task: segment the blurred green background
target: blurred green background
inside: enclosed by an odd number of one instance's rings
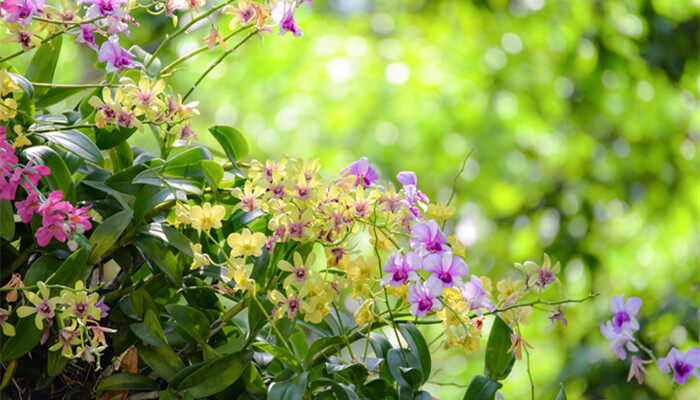
[[[534,347],[532,369],[539,399],[554,399],[562,381],[569,399],[669,399],[671,386],[654,365],[643,386],[625,382],[629,364],[617,360],[597,328],[609,315],[609,300],[614,293],[643,297],[641,338],[663,356],[672,345],[684,350],[698,345],[698,290],[700,286],[700,113],[696,104],[700,88],[698,48],[700,2],[696,0],[558,1],[531,0],[429,1],[318,0],[314,6],[304,5],[295,15],[304,37],[270,35],[250,42],[211,73],[192,96],[202,114],[193,125],[202,143],[214,144],[205,127],[215,124],[233,125],[248,137],[254,158],[319,157],[326,176],[332,177],[351,161],[366,155],[387,180],[403,169],[417,172],[420,188],[434,200],[446,202],[453,178],[467,153],[473,151],[456,184],[457,214],[449,226],[468,247],[468,262],[473,273],[497,278],[515,274],[511,264],[531,259],[540,263],[544,251],[563,264],[564,292],[570,297],[581,297],[592,291],[601,293],[594,303],[565,308],[570,325],[542,331],[549,321],[544,313],[535,313],[523,335]],[[484,368],[480,351],[469,357],[457,350],[435,352],[435,382],[464,385]],[[56,81],[66,82],[97,80],[87,70],[95,61],[95,54],[66,45]],[[134,29],[133,40],[153,52],[162,33],[173,29],[170,19],[144,16],[140,28]],[[183,94],[221,50],[201,55],[167,81]],[[506,399],[528,398],[529,386],[524,361],[518,363],[501,391]],[[200,46],[209,29],[205,26],[174,42],[164,58],[172,60]],[[461,398],[464,389],[449,385],[430,385],[427,389],[441,399]],[[700,379],[693,380],[678,392],[681,399],[700,399]],[[154,148],[146,133],[139,145]],[[224,34],[229,17],[218,18]]]

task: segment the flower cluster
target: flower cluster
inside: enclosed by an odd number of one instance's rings
[[[15,148],[6,139],[5,127],[0,126],[0,199],[7,200],[15,200],[18,185],[23,187],[27,194],[26,199],[15,202],[15,206],[22,223],[29,223],[35,214],[41,217],[41,227],[34,233],[39,246],[45,246],[54,238],[63,243],[70,236],[69,247],[74,250],[78,245],[73,234],[81,235],[92,228],[90,217],[87,213],[91,207],[75,207],[63,199],[63,193],[59,190],[53,191],[45,196],[36,188],[41,177],[50,175],[50,171],[47,167],[40,165],[33,165],[31,160],[25,165],[19,164],[19,159],[14,153]]]
[[[331,310],[331,306],[345,288],[351,288],[350,296],[358,300],[360,305],[355,314],[356,323],[363,325],[382,319],[382,307],[392,307],[388,296],[394,297],[396,306],[419,318],[435,316],[441,319],[446,332],[445,345],[473,351],[479,346],[484,312],[493,313],[497,306],[506,308],[499,315],[511,325],[525,324],[533,308],[516,304],[535,286],[541,291],[558,280],[559,263],[553,269],[546,254],[542,268],[529,260],[526,264],[538,281],[528,285],[529,278],[515,282],[510,278],[498,282],[495,293],[488,278],[472,275],[464,259],[465,247],[455,236],[448,237],[434,218],[444,219],[453,214],[455,208],[431,203],[429,198],[418,189],[416,175],[409,171],[399,173],[396,180],[403,186],[398,191],[392,183],[382,182],[376,169],[364,158],[352,163],[335,179],[325,183],[319,175],[319,160],[291,160],[284,157],[281,161],[252,162],[247,170],[248,178],[242,186],[231,190],[231,195],[239,200],[236,207],[243,212],[262,211],[267,217],[268,234],[246,230],[228,235],[227,278],[235,290],[254,292],[260,289],[251,277],[253,258],[261,255],[264,248],[272,254],[278,246],[291,242],[295,244],[317,243],[323,247],[323,252],[294,252],[288,260],[277,261],[281,287],[269,290],[268,295],[274,306],[271,317],[293,319],[299,314],[308,322],[319,323]],[[222,251],[221,245],[208,232],[222,227],[227,215],[225,207],[206,203],[200,205],[178,204],[170,221],[175,225],[185,224],[205,232]],[[200,244],[192,244],[193,258],[192,268],[215,264]],[[562,309],[552,307],[551,319],[567,324]],[[374,248],[374,256],[362,256],[360,247]],[[362,243],[361,231],[369,236],[369,243]],[[319,254],[325,254],[325,262],[316,263]],[[517,335],[518,350],[523,340]],[[385,253],[386,263],[380,261]]]
[[[18,105],[15,99],[11,97],[12,93],[21,91],[19,87],[12,78],[7,69],[0,69],[0,122],[8,121],[16,116],[17,114]]]
[[[26,290],[22,291],[26,300],[24,305],[17,306],[15,313],[20,318],[33,317],[36,327],[44,332],[41,342],[43,344],[51,337],[52,327],[56,326],[56,343],[49,347],[50,351],[61,351],[61,355],[68,358],[80,358],[89,362],[99,360],[102,352],[107,346],[105,335],[116,331],[100,326],[99,321],[105,318],[109,309],[97,294],[86,289],[82,281],[78,281],[74,288],[64,287],[58,296],[52,296],[52,290],[43,282],[39,281],[37,285],[38,291],[34,292]],[[0,308],[0,326],[4,335],[9,336],[15,336],[15,328],[8,321],[12,308],[6,309]],[[18,301],[15,293],[12,297],[8,295],[5,299],[11,302]]]
[[[642,304],[642,300],[637,297],[631,297],[625,300],[625,294],[614,296],[611,301],[611,310],[613,318],[600,325],[601,334],[609,341],[609,348],[614,351],[619,359],[623,360],[627,358],[627,352],[639,352],[640,348],[653,358],[651,351],[640,344],[633,335],[641,328],[636,317]],[[672,373],[674,382],[680,385],[685,384],[691,375],[700,377],[700,348],[694,347],[684,353],[672,347],[667,356],[657,360],[657,366],[663,373]],[[628,381],[635,377],[640,385],[643,381],[643,375],[648,374],[642,364],[651,362],[651,360],[644,361],[642,357],[634,355],[631,359],[630,371],[628,377]]]
[[[193,115],[199,114],[196,108],[197,102],[184,103],[181,94],[166,94],[165,89],[165,84],[162,80],[150,79],[144,73],[137,83],[129,78],[120,78],[121,85],[114,90],[106,87],[102,89],[102,97],[93,96],[88,103],[96,109],[95,122],[99,129],[109,125],[126,128],[136,128],[143,131],[144,123],[161,126],[165,132],[182,140],[186,140],[196,136],[193,132],[189,121]]]

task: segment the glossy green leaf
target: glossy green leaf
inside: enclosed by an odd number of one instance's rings
[[[45,284],[57,284],[72,287],[79,280],[83,280],[87,272],[87,267],[88,253],[86,249],[80,248],[65,260],[55,272],[46,280]]]
[[[253,354],[250,350],[225,356],[207,363],[181,381],[177,389],[179,392],[183,392],[195,398],[201,398],[213,395],[224,390],[238,379],[251,364]]]
[[[346,379],[356,385],[361,384],[366,381],[367,377],[369,376],[369,372],[364,364],[360,363],[344,364],[346,363],[338,362],[340,360],[334,357],[331,362],[326,362],[326,369],[329,374],[338,374]]]
[[[123,170],[132,166],[134,161],[133,154],[132,150],[127,141],[118,144],[109,150],[110,159],[112,166],[113,171],[116,172]]]
[[[60,374],[68,363],[69,359],[63,356],[61,351],[49,351],[47,357],[47,373],[50,377],[54,377]]]
[[[515,361],[514,352],[507,352],[511,345],[510,333],[513,331],[500,317],[496,316],[487,342],[485,357],[485,373],[490,379],[497,380],[501,380],[507,377],[511,370]]]
[[[154,311],[149,309],[145,311],[143,322],[137,323],[132,323],[129,327],[135,335],[145,342],[153,346],[167,346],[167,341],[162,328]]]
[[[237,161],[247,156],[249,150],[247,142],[244,136],[237,130],[231,127],[225,126],[214,126],[209,128],[209,130],[212,135],[222,147],[228,158],[232,162],[234,166],[237,166]]]
[[[37,132],[38,135],[49,141],[78,156],[99,166],[103,165],[104,160],[99,148],[95,144],[92,140],[79,131],[74,129],[69,130],[42,132]]]
[[[361,385],[359,389],[360,390],[360,394],[370,400],[394,400],[398,397],[398,393],[391,383],[384,379],[377,378],[366,382]]]
[[[30,81],[23,76],[15,73],[9,73],[11,80],[16,84],[21,87],[26,94],[28,98],[32,98],[34,95],[34,88]]]
[[[63,261],[52,255],[43,255],[31,264],[24,277],[24,282],[25,286],[33,286],[39,281],[46,281],[59,267]]]
[[[43,329],[38,329],[35,324],[34,314],[24,318],[20,318],[18,322],[15,326],[15,336],[7,338],[3,336],[2,345],[0,352],[0,362],[7,362],[16,359],[20,357],[38,345],[43,334]]]
[[[113,215],[103,221],[92,233],[89,239],[89,242],[92,248],[89,259],[90,264],[98,260],[115,244],[130,222],[132,215],[132,210],[124,210]]]
[[[555,400],[567,400],[567,398],[565,390],[563,383],[559,383],[560,389],[557,396]]]
[[[307,382],[308,377],[306,372],[287,380],[274,382],[268,387],[268,400],[301,400],[306,392]]]
[[[425,382],[430,375],[431,369],[431,356],[429,347],[422,334],[413,324],[404,323],[398,324],[398,328],[402,335],[405,339],[413,353],[418,356],[418,359],[423,378],[421,384]]]
[[[198,146],[196,147],[189,148],[167,160],[166,162],[160,170],[161,174],[177,177],[202,177],[203,173],[199,165],[201,161],[211,160],[211,155],[205,148]]]
[[[109,126],[102,128],[94,128],[97,147],[102,150],[106,150],[112,148],[125,141],[135,133],[137,129],[135,128],[129,128],[113,126]]]
[[[327,391],[333,394],[336,399],[341,400],[358,400],[361,398],[351,388],[347,386],[328,378],[321,377],[316,379],[311,383],[309,387],[312,392],[318,388],[327,388]]]
[[[177,373],[185,368],[184,363],[172,349],[168,347],[144,346],[140,346],[138,349],[138,355],[154,372],[167,381],[170,382]]]
[[[49,41],[41,45],[37,50],[32,58],[24,76],[31,82],[51,83],[53,78],[61,51],[62,41],[62,36],[58,35]],[[40,98],[48,91],[47,87],[35,88],[35,95]]]
[[[110,390],[156,390],[160,387],[157,382],[143,375],[128,373],[118,373],[106,377],[97,385],[97,392],[100,393]]]
[[[134,239],[133,243],[144,255],[147,259],[147,261],[152,268],[162,271],[169,280],[178,287],[181,283],[182,277],[182,267],[169,249],[160,241],[152,237],[142,235]]]
[[[165,307],[168,312],[175,321],[176,326],[200,343],[206,342],[209,336],[210,328],[209,322],[205,315],[200,311],[191,307],[175,304],[170,304]]]
[[[57,103],[69,97],[81,92],[91,89],[90,87],[50,87],[43,94],[36,102],[36,107],[47,107]]]
[[[392,349],[390,342],[383,336],[375,333],[370,333],[370,343],[374,352],[376,357],[384,360],[380,366],[380,376],[388,381],[392,381],[392,375],[389,369],[387,358],[388,351]]]
[[[344,339],[340,336],[330,336],[326,337],[320,337],[315,340],[311,345],[309,349],[303,362],[305,368],[309,368],[312,364],[315,359],[325,350],[330,347],[338,345],[344,343]]]
[[[151,185],[174,190],[182,190],[189,193],[200,195],[203,193],[203,186],[202,182],[189,178],[174,177],[165,175],[148,170],[145,170],[139,174],[134,178],[133,183],[137,183]]]
[[[258,342],[253,344],[253,347],[264,352],[268,353],[272,355],[279,361],[283,363],[295,372],[300,373],[304,370],[301,365],[294,355],[290,351],[285,348],[267,343],[262,343]]]
[[[403,352],[399,349],[390,349],[387,353],[387,361],[390,372],[395,381],[404,386],[410,388],[415,387],[414,382],[410,382],[403,376],[407,373],[402,373],[402,368],[407,370],[412,368],[420,373],[420,365],[416,356],[408,349],[404,349]],[[411,372],[409,378],[414,378],[415,374]]]
[[[501,386],[502,388],[502,384],[483,376],[478,375],[473,378],[468,387],[463,400],[491,400],[494,395]]]
[[[220,164],[217,162],[209,160],[203,160],[199,162],[200,167],[202,170],[205,178],[210,186],[215,189],[218,189],[220,183],[224,175],[224,171]]]
[[[69,170],[64,161],[57,152],[47,146],[34,146],[25,150],[24,154],[29,160],[33,160],[34,164],[44,165],[51,171],[50,175],[43,177],[48,183],[52,190],[61,190],[63,194],[63,198],[71,202],[75,202],[75,193],[72,178]]]
[[[14,212],[12,204],[9,200],[0,200],[0,237],[1,237],[9,242],[11,242],[14,236],[15,231]]]

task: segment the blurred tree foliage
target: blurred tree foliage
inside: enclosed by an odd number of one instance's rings
[[[685,349],[698,343],[698,296],[700,264],[700,113],[696,103],[700,88],[698,48],[700,3],[696,0],[579,0],[407,1],[333,0],[302,8],[296,16],[305,33],[302,38],[266,37],[263,45],[251,42],[211,74],[193,94],[203,115],[195,129],[203,143],[214,142],[204,127],[213,122],[235,126],[247,134],[256,158],[279,157],[283,154],[320,158],[329,177],[359,156],[367,156],[389,179],[399,170],[415,170],[422,190],[445,203],[453,178],[467,152],[474,150],[456,184],[458,215],[455,231],[468,247],[471,273],[494,276],[515,275],[511,263],[528,259],[541,261],[543,250],[562,262],[566,293],[575,298],[591,291],[603,293],[594,303],[569,310],[569,327],[557,327],[541,334],[548,321],[538,316],[523,333],[534,346],[532,370],[539,398],[553,399],[562,380],[570,398],[668,398],[671,388],[655,366],[644,385],[624,384],[629,364],[617,361],[599,332],[598,323],[608,315],[610,297],[618,292],[643,297],[642,337],[661,354],[673,346]],[[481,369],[458,352],[443,352],[442,366],[433,381],[464,384]],[[214,57],[200,56],[175,74],[176,89],[184,93]],[[530,388],[523,361],[502,391],[507,399],[525,398]],[[82,74],[75,64],[96,62],[75,47],[61,55],[67,82]],[[169,48],[170,57],[183,56],[201,45],[208,28],[203,26]],[[167,18],[154,17],[133,32],[141,40],[173,26]],[[679,398],[689,399],[700,393],[697,379],[679,390]],[[447,385],[430,390],[448,400],[464,390]],[[144,134],[143,147],[151,145]]]

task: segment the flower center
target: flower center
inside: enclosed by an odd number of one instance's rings
[[[692,369],[691,365],[677,360],[673,367],[675,375],[683,376],[689,373]]]
[[[442,282],[446,284],[451,284],[452,282],[452,277],[450,273],[444,272],[440,274],[439,277]]]
[[[406,280],[407,276],[407,275],[404,271],[400,270],[393,273],[393,280],[396,281],[402,282]]]
[[[419,300],[418,305],[418,309],[421,311],[431,310],[433,304],[431,300],[427,298],[423,298]]]
[[[613,318],[613,322],[614,326],[616,332],[619,332],[624,324],[630,321],[631,321],[631,319],[628,313],[624,311],[623,311],[616,313]]]
[[[433,253],[440,252],[443,250],[442,246],[438,241],[434,241],[434,240],[427,243],[426,248],[429,252]]]

